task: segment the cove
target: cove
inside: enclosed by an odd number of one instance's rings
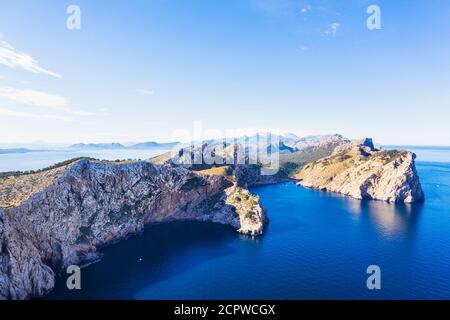
[[[450,211],[450,163],[418,162],[417,166],[426,197],[424,204],[390,204],[378,201],[361,201],[334,194],[297,187],[292,182],[253,188],[252,192],[258,194],[269,216],[270,222],[263,237],[253,239],[239,235],[229,227],[207,223],[181,222],[147,227],[144,234],[103,249],[104,259],[82,270],[82,289],[69,291],[65,286],[65,275],[58,278],[55,290],[44,298],[52,299],[381,299],[405,299],[450,298]],[[369,265],[381,266],[382,290],[368,290],[366,286],[367,275],[366,270]]]

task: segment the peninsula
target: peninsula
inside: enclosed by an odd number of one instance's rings
[[[291,135],[279,137],[276,143],[265,146],[269,153],[278,153],[280,169],[273,175],[262,175],[263,164],[191,165],[179,157],[174,162],[174,153],[167,153],[145,161],[110,162],[92,159],[75,159],[38,172],[5,174],[0,177],[0,299],[23,299],[45,295],[55,286],[55,275],[71,264],[81,265],[101,259],[98,249],[144,231],[145,226],[149,224],[188,220],[225,224],[246,235],[255,236],[262,235],[268,219],[259,199],[247,189],[252,186],[293,180],[302,186],[340,193],[360,199],[370,199],[394,202],[409,202],[423,201],[424,195],[415,168],[414,155],[406,150],[377,150],[370,139],[351,141],[339,135],[319,136],[300,138]],[[247,136],[245,144],[238,139],[233,146],[227,145],[223,157],[233,156],[238,148],[251,149],[253,138]],[[191,155],[196,152],[221,141],[211,141],[198,148],[190,148]]]

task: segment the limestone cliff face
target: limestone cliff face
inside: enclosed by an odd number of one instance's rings
[[[43,295],[54,287],[54,272],[73,264],[82,264],[100,258],[97,248],[142,231],[146,224],[183,220],[209,221],[229,225],[243,233],[252,235],[261,234],[266,218],[258,199],[235,186],[222,176],[200,175],[186,169],[169,165],[158,166],[144,162],[121,164],[85,161],[80,161],[71,165],[53,182],[38,192],[31,194],[27,199],[16,206],[0,209],[0,298],[17,299]],[[244,194],[252,201],[242,203],[236,194]]]
[[[324,139],[319,139],[319,145],[313,145],[314,139],[302,150],[289,153],[283,161],[282,170],[276,175],[261,176],[261,168],[257,165],[234,165],[227,167],[208,167],[195,173],[183,165],[174,165],[167,156],[161,157],[158,165],[147,162],[116,163],[82,160],[36,174],[15,176],[0,180],[0,299],[20,299],[43,295],[54,287],[55,273],[71,264],[82,264],[102,258],[97,249],[133,234],[142,232],[146,224],[185,220],[205,221],[229,225],[244,234],[261,235],[268,220],[258,198],[246,190],[248,186],[274,183],[294,178],[302,186],[336,192],[360,199],[375,199],[393,202],[413,202],[422,200],[424,196],[414,163],[415,156],[411,152],[394,150],[384,151],[377,150],[370,139],[352,142],[339,136]],[[295,171],[284,170],[289,163]]]
[[[39,251],[28,238],[20,233],[16,228],[12,226],[4,210],[0,208],[0,299],[23,299],[31,295],[42,295],[54,287],[54,273],[51,268],[43,263]]]
[[[410,203],[423,200],[424,195],[415,166],[415,155],[411,152],[395,150],[382,151],[375,149],[370,138],[360,141],[351,143],[338,147],[331,156],[319,160],[304,166],[294,177],[299,180],[298,185],[348,195],[358,199],[373,199],[391,202],[401,202]]]
[[[240,228],[238,231],[244,234],[256,235],[260,235],[263,233],[263,229],[268,220],[265,214],[264,210],[260,204],[259,197],[253,195],[246,189],[240,187],[236,185],[225,190],[227,196],[225,203],[235,208],[236,213],[240,216]]]

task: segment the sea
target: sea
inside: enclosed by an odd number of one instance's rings
[[[298,187],[291,182],[252,188],[252,192],[259,195],[270,220],[264,236],[254,238],[240,235],[229,227],[212,223],[189,222],[162,224],[147,227],[143,234],[101,249],[104,256],[102,260],[81,270],[81,290],[69,290],[66,285],[67,274],[58,274],[55,290],[44,298],[49,299],[450,299],[450,147],[404,147],[417,154],[417,168],[426,198],[424,203],[410,204],[391,204],[379,201],[357,200],[340,195]],[[46,157],[39,153],[0,155],[0,171],[35,169],[49,164]],[[368,289],[367,282],[371,275],[369,266],[378,266],[380,289]],[[142,158],[146,155],[130,155],[124,158]],[[66,160],[56,155],[51,161]],[[111,159],[119,156],[114,154]]]

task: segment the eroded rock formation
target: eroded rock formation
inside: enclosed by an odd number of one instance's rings
[[[415,155],[411,152],[399,150],[377,150],[374,146],[371,139],[366,139],[350,143],[337,147],[332,155],[306,165],[293,176],[299,180],[298,185],[347,195],[359,199],[372,199],[393,202],[401,202],[410,203],[423,200],[424,195],[415,166]]]
[[[261,234],[266,218],[258,198],[251,195],[248,191],[234,185],[222,175],[200,175],[181,167],[177,167],[167,164],[159,166],[144,162],[124,164],[116,164],[83,160],[70,165],[55,179],[53,174],[51,184],[44,184],[41,190],[33,189],[28,198],[19,203],[13,199],[5,203],[16,204],[0,210],[0,298],[19,299],[42,295],[53,288],[55,272],[72,264],[83,264],[100,258],[97,248],[142,231],[146,224],[184,220],[206,221],[230,225],[241,233],[255,235]]]

